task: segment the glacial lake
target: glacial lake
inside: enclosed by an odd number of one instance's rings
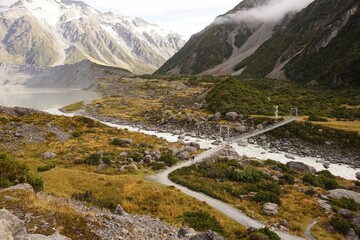
[[[13,107],[17,106],[22,107],[30,108],[38,110],[45,110],[55,108],[60,108],[70,104],[82,101],[86,102],[91,101],[100,97],[100,94],[95,92],[83,90],[69,89],[43,89],[20,87],[0,87],[0,106]]]

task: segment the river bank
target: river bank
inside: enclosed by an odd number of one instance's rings
[[[241,144],[234,143],[232,146],[240,156],[246,155],[247,157],[261,159],[270,159],[285,163],[292,161],[296,161],[303,162],[308,165],[313,167],[318,171],[327,169],[334,175],[350,180],[356,180],[356,173],[360,172],[360,168],[356,168],[342,163],[330,163],[328,161],[330,156],[317,156],[313,157],[304,155],[300,156],[293,152],[287,152],[277,149],[275,150],[261,145],[254,141],[249,141],[249,143]],[[169,142],[182,142],[184,143],[197,142],[202,149],[208,149],[216,147],[213,144],[217,137],[216,135],[205,135],[201,137],[191,136],[191,133],[185,132],[185,130],[173,130],[172,132],[168,132],[160,127],[147,125],[139,122],[133,123],[124,120],[101,116],[90,115],[85,112],[80,112],[76,114],[84,114],[84,115],[95,119],[109,126],[122,129],[127,129],[131,131],[139,132],[163,138]],[[57,115],[74,116],[74,113],[65,113],[55,108],[46,110],[48,113]],[[325,168],[324,163],[329,163]]]

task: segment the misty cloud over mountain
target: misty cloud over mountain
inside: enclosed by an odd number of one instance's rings
[[[259,6],[246,10],[242,10],[219,17],[216,18],[212,24],[215,25],[230,23],[251,22],[278,22],[284,18],[288,13],[294,13],[298,12],[309,5],[309,4],[315,0],[270,0],[269,2],[263,5]]]

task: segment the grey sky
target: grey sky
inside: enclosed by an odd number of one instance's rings
[[[110,11],[116,14],[135,17],[139,17],[149,22],[154,23],[166,29],[168,29],[181,34],[187,39],[193,34],[200,31],[214,20],[217,16],[226,12],[243,0],[181,0],[177,1],[169,0],[82,0],[99,11],[105,12]]]

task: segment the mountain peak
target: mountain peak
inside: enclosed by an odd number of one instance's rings
[[[143,19],[135,17],[126,17],[112,13],[102,13],[81,1],[63,0],[1,0],[0,5],[0,18],[4,20],[0,22],[0,42],[4,47],[0,48],[0,61],[18,64],[53,65],[58,65],[80,61],[84,59],[88,59],[96,63],[124,68],[136,73],[151,73],[162,64],[183,46],[185,42],[182,37],[153,24],[148,23]],[[172,38],[168,38],[169,34]]]

